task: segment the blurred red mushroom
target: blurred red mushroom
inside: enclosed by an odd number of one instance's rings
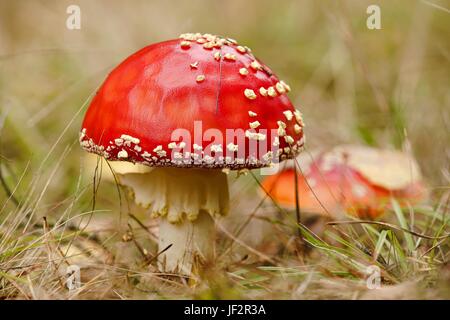
[[[269,68],[253,56],[249,48],[239,45],[235,40],[207,34],[182,34],[180,38],[148,46],[130,56],[112,71],[99,90],[86,113],[79,141],[85,150],[98,154],[112,161],[127,161],[154,167],[149,173],[129,173],[120,175],[120,183],[130,189],[137,203],[147,208],[151,215],[160,217],[160,250],[167,249],[159,257],[159,265],[165,271],[189,274],[195,261],[212,258],[214,250],[214,217],[225,215],[229,207],[229,199],[227,177],[221,169],[249,169],[269,166],[274,162],[294,157],[303,145],[303,122],[300,112],[294,108],[286,94],[290,89],[288,85],[276,77]]]
[[[423,200],[426,194],[426,190],[422,181],[419,167],[414,159],[407,155],[398,151],[382,150],[363,146],[343,145],[324,152],[320,152],[315,155],[312,161],[300,161],[302,170],[297,170],[298,176],[298,189],[300,208],[305,211],[325,215],[335,218],[342,212],[361,218],[375,219],[383,214],[389,206],[391,197],[396,198],[401,205],[415,204]],[[264,188],[275,201],[289,208],[295,207],[295,172],[292,164],[280,172],[265,179],[262,184]],[[303,159],[309,155],[302,155]]]

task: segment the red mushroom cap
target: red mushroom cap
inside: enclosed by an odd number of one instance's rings
[[[270,69],[254,57],[249,48],[241,46],[234,40],[206,34],[182,34],[180,38],[147,46],[130,56],[111,72],[95,96],[88,109],[83,122],[80,143],[85,150],[102,155],[109,160],[123,160],[154,166],[201,167],[238,169],[262,167],[281,160],[294,157],[303,145],[303,120],[300,112],[294,108],[286,94],[290,90],[289,86],[275,76]]]
[[[419,169],[414,160],[400,152],[359,146],[349,146],[345,145],[336,147],[329,151],[319,153],[309,165],[303,171],[304,176],[298,171],[298,190],[300,207],[308,211],[326,215],[335,216],[341,209],[348,214],[362,218],[376,218],[382,215],[390,206],[390,198],[394,197],[398,200],[401,206],[418,203],[426,197],[426,190],[421,178]],[[264,190],[268,192],[275,201],[287,207],[295,207],[295,170],[290,167],[274,175],[267,178],[262,183]]]

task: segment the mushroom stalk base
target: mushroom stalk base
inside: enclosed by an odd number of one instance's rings
[[[227,177],[221,170],[214,169],[153,168],[149,173],[132,173],[119,175],[120,184],[127,186],[132,193],[137,204],[149,209],[152,216],[161,217],[160,228],[159,252],[164,251],[169,245],[173,245],[162,253],[158,259],[160,268],[166,272],[176,272],[186,274],[190,274],[196,260],[210,260],[213,256],[214,250],[215,230],[213,217],[227,214],[229,207],[229,195]]]
[[[186,220],[176,224],[168,222],[166,219],[161,219],[159,227],[159,252],[168,249],[159,255],[158,260],[158,266],[161,271],[166,272],[173,272],[181,274],[189,275],[197,263],[213,260],[214,254],[215,227],[213,218],[208,213],[200,213],[197,219],[193,222]]]

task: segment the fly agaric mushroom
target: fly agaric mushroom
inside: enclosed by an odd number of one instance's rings
[[[340,211],[361,218],[376,218],[383,214],[389,206],[391,197],[398,199],[401,205],[417,203],[424,199],[426,192],[422,181],[419,167],[414,159],[403,153],[397,151],[383,150],[362,146],[342,145],[325,152],[320,152],[315,156],[313,161],[300,161],[303,165],[307,163],[307,167],[303,168],[303,175],[298,171],[298,190],[300,207],[306,211],[336,217]],[[272,197],[275,201],[287,207],[295,207],[295,169],[290,166],[277,174],[269,177],[262,182],[263,187]]]
[[[120,183],[130,189],[137,203],[147,208],[151,215],[160,218],[160,251],[167,248],[159,257],[158,264],[163,271],[190,274],[195,261],[212,258],[214,250],[214,217],[225,215],[229,207],[228,179],[221,169],[233,170],[258,168],[269,166],[278,161],[294,157],[303,145],[303,121],[300,111],[295,109],[286,94],[291,88],[276,77],[269,68],[253,56],[249,48],[238,44],[235,40],[207,34],[182,34],[180,38],[147,46],[130,56],[111,72],[95,96],[86,113],[80,137],[81,146],[87,151],[98,154],[109,160],[127,161],[154,167],[150,172],[125,174],[120,176]]]

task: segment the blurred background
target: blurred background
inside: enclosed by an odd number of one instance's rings
[[[35,204],[27,216],[36,219],[43,216],[68,217],[90,210],[92,203],[92,173],[83,161],[83,153],[78,144],[78,134],[84,112],[90,99],[112,68],[133,52],[149,44],[178,37],[180,33],[192,32],[211,33],[233,38],[250,47],[255,55],[264,62],[292,87],[291,100],[303,113],[306,124],[307,150],[345,143],[353,143],[406,151],[416,157],[434,199],[439,199],[449,186],[450,129],[450,40],[450,2],[441,0],[419,1],[269,1],[265,0],[245,1],[236,0],[222,1],[199,0],[185,1],[74,1],[14,1],[0,0],[0,153],[2,180],[0,203],[4,215],[14,209],[14,200],[8,197],[13,192],[15,201]],[[107,216],[114,220],[118,217],[115,185],[98,190],[95,208],[107,211]],[[381,7],[381,30],[368,30],[366,9],[372,3]],[[77,4],[81,10],[81,30],[66,29],[67,6]],[[232,189],[232,197],[239,197],[243,188],[250,194],[258,187],[250,177],[243,177]],[[248,199],[240,197],[235,205],[249,203]]]

